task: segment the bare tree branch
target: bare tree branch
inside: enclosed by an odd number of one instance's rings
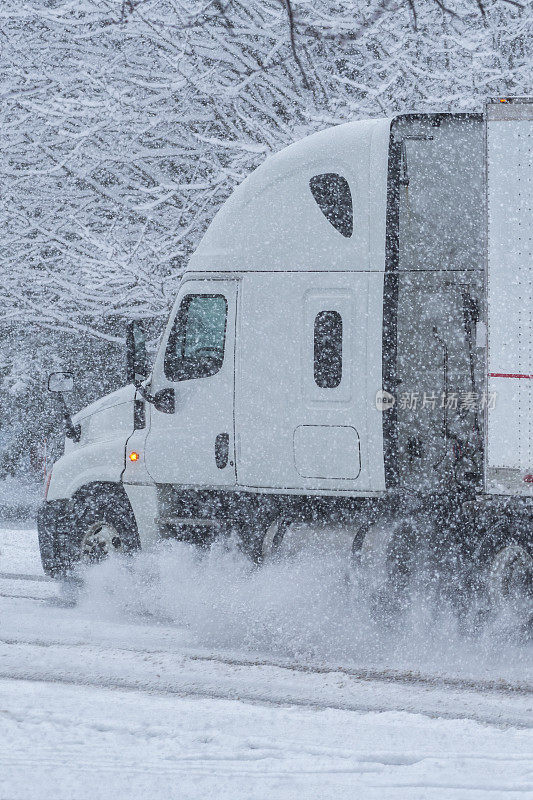
[[[294,14],[291,3],[291,0],[280,0],[286,10],[289,24],[289,35],[291,48],[293,56],[302,76],[302,81],[305,88],[310,88],[308,79],[296,49],[295,34],[295,25]]]
[[[417,18],[417,13],[416,6],[414,0],[408,0],[408,4],[412,15],[413,23],[413,27],[415,31],[418,29]]]
[[[450,16],[460,19],[460,15],[452,9],[447,6],[440,0],[433,0],[438,6],[442,11]],[[483,5],[482,0],[476,0],[478,7],[481,7],[483,16],[484,14],[484,9]]]

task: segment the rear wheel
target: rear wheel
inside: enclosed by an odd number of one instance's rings
[[[289,524],[287,519],[283,515],[279,514],[270,524],[267,528],[262,538],[260,550],[260,561],[265,562],[276,557],[279,551]]]
[[[414,561],[417,550],[418,530],[411,521],[387,518],[361,527],[354,538],[352,548],[352,563],[365,595],[370,598],[371,611],[374,616],[385,622],[394,620],[406,607],[414,566]]]
[[[531,523],[498,524],[484,536],[474,559],[475,576],[473,582],[475,588],[478,622],[493,621],[498,618],[531,633],[533,629],[533,551],[531,541]]]
[[[279,515],[272,520],[259,517],[246,520],[234,521],[228,523],[226,530],[226,537],[230,540],[235,538],[241,551],[255,564],[259,565],[264,563],[276,555],[281,545],[288,524],[283,515]]]
[[[487,576],[487,588],[493,604],[498,605],[507,602],[514,604],[533,599],[533,557],[523,544],[517,542],[511,542],[495,553],[489,568]]]

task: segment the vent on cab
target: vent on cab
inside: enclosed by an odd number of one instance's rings
[[[334,173],[324,173],[311,178],[309,184],[312,195],[327,220],[346,238],[351,237],[353,232],[353,211],[351,191],[347,180],[341,175]]]

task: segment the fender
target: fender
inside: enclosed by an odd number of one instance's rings
[[[46,500],[70,499],[82,486],[94,483],[120,483],[125,464],[125,451],[126,443],[133,430],[133,403],[135,390],[133,385],[128,385],[84,408],[73,419],[73,423],[81,425],[81,437],[78,444],[66,438],[65,445],[65,454],[54,463]]]
[[[107,483],[120,484],[124,465],[126,436],[119,436],[104,442],[100,441],[88,444],[65,453],[53,466],[52,475],[47,494],[47,501],[53,501],[61,499],[70,499],[81,487],[95,483]]]

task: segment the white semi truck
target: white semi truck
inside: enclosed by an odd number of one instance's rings
[[[460,570],[491,604],[510,596],[530,599],[533,573],[533,272],[532,260],[533,154],[533,98],[501,98],[487,102],[484,113],[403,114],[394,118],[351,122],[311,136],[267,159],[237,189],[218,212],[189,263],[151,369],[147,363],[141,325],[131,322],[128,332],[128,385],[88,406],[67,422],[65,449],[48,476],[47,494],[38,522],[42,561],[48,575],[62,576],[82,561],[143,548],[169,537],[209,542],[215,537],[236,531],[252,556],[259,560],[277,548],[287,528],[297,522],[340,526],[352,535],[354,558],[372,544],[382,546],[389,580],[402,586],[418,547],[431,545],[451,579]],[[61,389],[69,376],[51,375],[49,388]]]

